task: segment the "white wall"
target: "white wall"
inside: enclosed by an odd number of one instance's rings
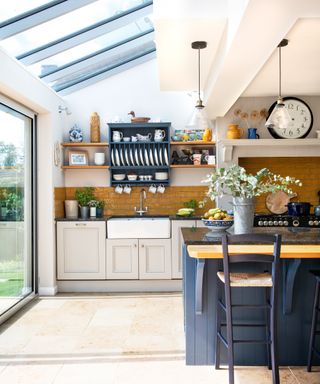
[[[125,122],[130,122],[128,112],[134,110],[137,116],[146,116],[164,121],[172,122],[172,129],[183,129],[189,120],[193,111],[194,99],[184,92],[161,92],[159,86],[157,60],[152,60],[126,71],[66,96],[64,100],[68,102],[72,115],[68,116],[69,123],[64,132],[64,139],[68,142],[68,130],[76,123],[81,127],[84,133],[84,141],[89,141],[90,133],[89,121],[91,112],[98,112],[101,123],[101,141],[107,140],[107,122],[112,121],[117,115]],[[65,184],[70,187],[87,185],[96,186],[109,186],[109,175],[108,171],[67,170],[65,174]],[[206,173],[201,170],[173,170],[171,176],[171,185],[198,185]]]
[[[54,186],[64,186],[64,176],[58,167],[54,167],[53,162],[53,145],[56,140],[60,142],[62,139],[62,133],[63,117],[58,112],[58,105],[64,105],[64,101],[36,77],[30,73],[17,61],[9,56],[2,50],[0,50],[0,92],[15,101],[32,110],[38,114],[38,165],[37,169],[38,189],[38,244],[39,270],[39,294],[53,294],[56,292],[55,253],[55,233],[54,210]]]
[[[247,129],[245,121],[241,121],[234,115],[234,111],[237,109],[248,112],[255,110],[259,111],[264,108],[269,109],[271,105],[275,102],[277,97],[240,97],[227,113],[224,117],[217,118],[217,139],[225,139],[228,125],[234,123],[239,124],[240,127],[244,128],[245,134],[243,138],[247,138]],[[296,97],[297,97],[305,101],[311,109],[313,114],[313,126],[311,131],[308,136],[308,138],[316,138],[316,132],[319,128],[320,116],[320,96],[308,96],[290,95]],[[257,131],[261,138],[266,138],[273,139],[267,128],[264,125],[266,120],[261,120],[259,126],[251,126],[257,128]]]

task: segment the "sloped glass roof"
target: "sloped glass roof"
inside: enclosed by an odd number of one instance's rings
[[[0,44],[10,55],[14,56],[29,68],[28,69],[45,81],[57,92],[68,93],[99,80],[110,75],[155,57],[155,45],[153,41],[152,6],[152,1],[148,0],[63,0],[49,1],[34,0],[26,1],[12,0],[8,2],[0,2],[0,14],[12,17],[0,23]]]

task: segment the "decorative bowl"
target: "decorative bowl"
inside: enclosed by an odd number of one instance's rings
[[[124,174],[114,174],[113,177],[113,179],[117,181],[121,181],[125,179],[126,175]]]
[[[136,181],[138,176],[135,174],[129,175],[128,173],[127,177],[129,181]]]
[[[167,180],[168,178],[168,172],[155,172],[155,180]]]
[[[235,220],[212,220],[202,219],[203,224],[209,229],[213,231],[223,231],[228,229],[233,225],[234,221]]]

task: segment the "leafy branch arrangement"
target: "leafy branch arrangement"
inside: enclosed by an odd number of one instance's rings
[[[302,183],[296,178],[288,176],[284,177],[275,174],[266,168],[261,169],[255,174],[247,174],[246,169],[237,165],[233,165],[228,168],[217,168],[201,182],[208,184],[208,189],[205,200],[209,199],[213,200],[217,197],[221,197],[224,195],[230,195],[233,197],[248,198],[252,198],[268,192],[272,193],[280,190],[290,194],[294,193],[289,186],[302,186]]]
[[[241,109],[237,109],[234,111],[234,115],[241,121],[245,122],[247,128],[254,127],[258,127],[264,118],[265,120],[268,114],[268,112],[265,108],[258,111],[259,110],[254,110],[250,112],[242,111]]]

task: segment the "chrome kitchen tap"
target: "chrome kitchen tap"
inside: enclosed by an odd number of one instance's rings
[[[142,188],[140,192],[140,205],[138,210],[137,211],[137,207],[134,207],[135,212],[141,216],[148,211],[148,207],[144,207],[146,208],[144,210],[143,203],[143,199],[146,199],[146,192],[144,188]]]

